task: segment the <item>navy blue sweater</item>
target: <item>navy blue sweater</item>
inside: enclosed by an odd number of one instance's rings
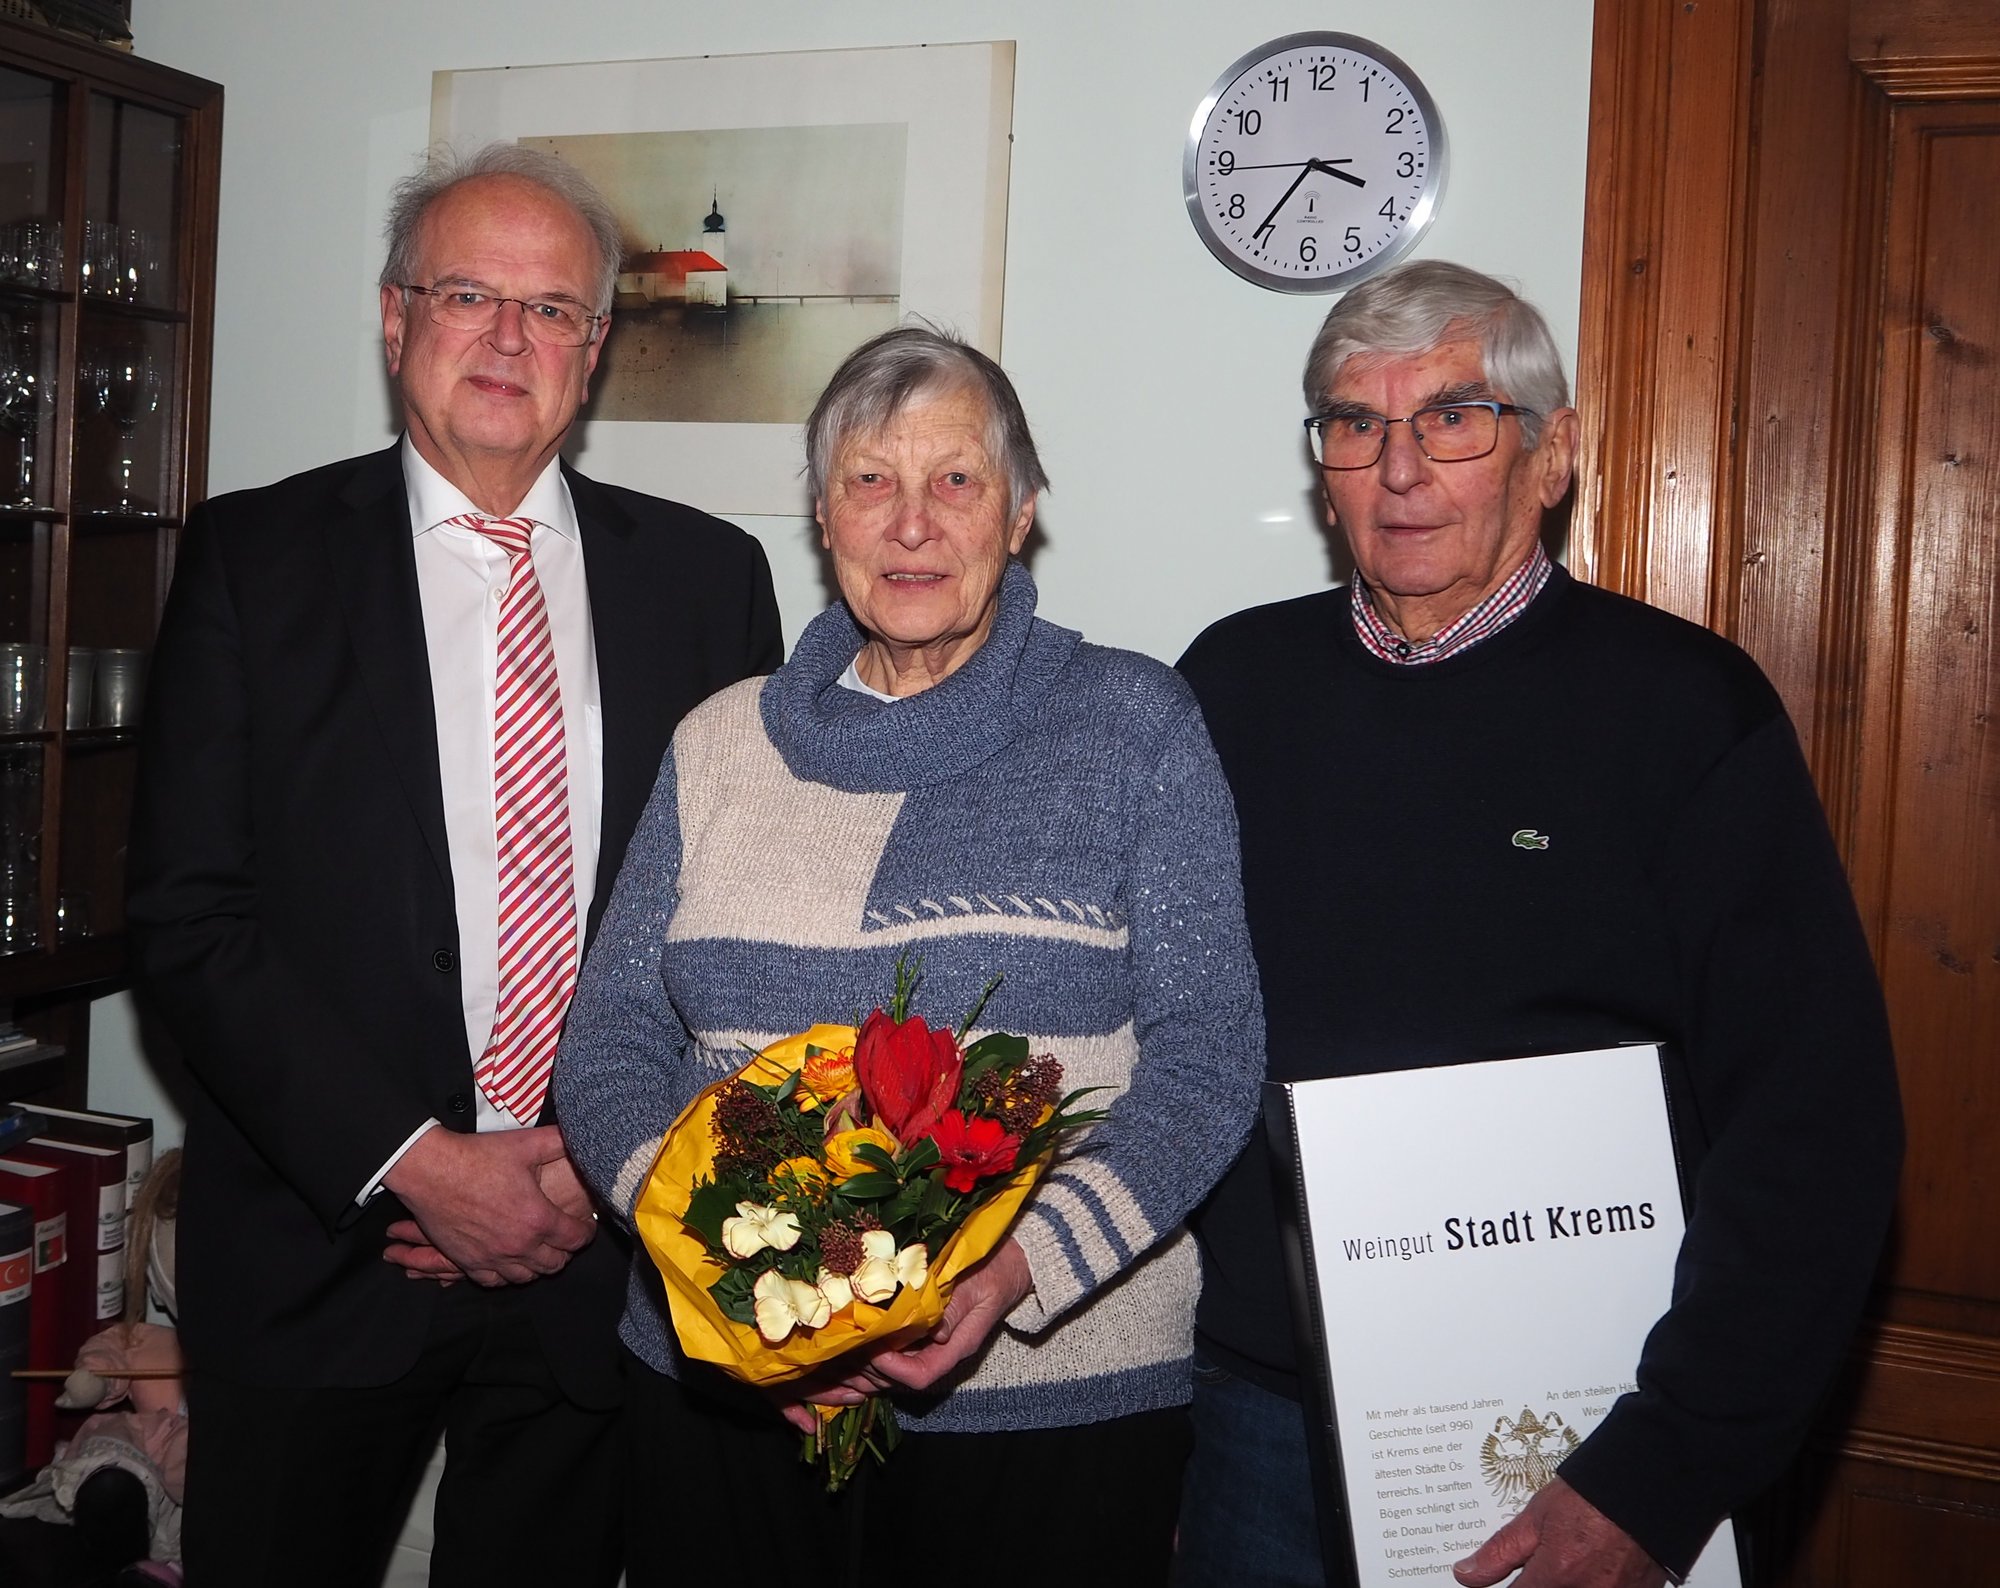
[[[1345,588],[1243,613],[1211,627],[1182,658],[1234,790],[1242,832],[1247,910],[1266,1003],[1269,1076],[1291,1079],[1666,1039],[1683,1157],[1694,1168],[1694,1202],[1670,1310],[1648,1337],[1632,1394],[1622,1398],[1561,1470],[1573,1485],[1671,1569],[1684,1570],[1717,1520],[1772,1480],[1795,1448],[1859,1314],[1893,1199],[1902,1136],[1887,1025],[1868,949],[1789,719],[1756,665],[1732,644],[1667,614],[1577,583],[1560,570],[1525,614],[1497,636],[1442,663],[1399,667],[1371,657],[1355,638]],[[1194,1221],[1205,1261],[1197,1334],[1227,1366],[1296,1395],[1295,1360],[1267,1151],[1261,1132]]]

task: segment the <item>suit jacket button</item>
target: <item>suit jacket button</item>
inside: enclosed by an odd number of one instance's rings
[[[447,1099],[447,1106],[450,1112],[456,1114],[463,1114],[467,1112],[470,1106],[470,1100],[467,1094],[463,1092],[456,1092],[449,1095]]]
[[[432,962],[435,970],[441,973],[449,973],[455,969],[456,963],[455,953],[447,949],[440,949],[434,953]]]

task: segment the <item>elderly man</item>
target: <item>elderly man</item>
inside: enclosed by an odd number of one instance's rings
[[[602,349],[620,253],[619,227],[601,197],[559,160],[498,145],[405,183],[392,204],[380,298],[388,370],[400,393],[405,435],[390,449],[207,503],[185,534],[155,657],[132,848],[130,916],[142,979],[183,1046],[197,1085],[189,1101],[179,1289],[191,1377],[186,1559],[195,1583],[361,1585],[378,1580],[437,1430],[446,1434],[432,1583],[608,1583],[619,1553],[613,1466],[624,1255],[604,1238],[545,1104],[549,1067],[582,953],[674,726],[704,696],[781,659],[775,604],[762,551],[746,534],[687,508],[592,482],[558,462]]]
[[[1235,615],[1199,637],[1180,664],[1203,704],[1239,808],[1249,918],[1266,996],[1268,1075],[1279,1081],[1667,1038],[1688,1106],[1679,1123],[1695,1196],[1669,1309],[1646,1339],[1635,1382],[1526,1509],[1455,1569],[1462,1584],[1494,1584],[1521,1567],[1520,1588],[1649,1588],[1686,1571],[1718,1519],[1771,1483],[1792,1454],[1856,1319],[1887,1222],[1900,1154],[1899,1114],[1884,1009],[1847,886],[1783,705],[1750,659],[1706,630],[1572,580],[1541,548],[1542,521],[1567,493],[1579,424],[1542,318],[1502,284],[1453,264],[1423,262],[1388,272],[1343,297],[1315,340],[1304,381],[1326,504],[1356,567],[1351,586]],[[1196,1219],[1206,1278],[1197,1324],[1196,1454],[1188,1475],[1181,1536],[1183,1583],[1318,1583],[1320,1561],[1268,1152],[1260,1134]]]

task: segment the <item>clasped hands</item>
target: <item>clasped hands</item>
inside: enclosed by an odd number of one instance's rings
[[[978,1353],[998,1326],[1034,1288],[1026,1257],[1018,1243],[1010,1237],[983,1261],[958,1277],[941,1321],[928,1337],[907,1348],[848,1353],[831,1371],[779,1386],[772,1395],[784,1419],[802,1433],[813,1434],[820,1424],[812,1405],[846,1406],[858,1404],[869,1396],[894,1389],[929,1390]]]
[[[569,1161],[557,1126],[536,1127],[471,1135],[434,1127],[420,1136],[384,1178],[383,1185],[398,1197],[412,1217],[389,1224],[384,1259],[403,1268],[409,1277],[451,1284],[462,1278],[487,1287],[523,1283],[558,1271],[596,1235],[596,1224],[589,1195]]]

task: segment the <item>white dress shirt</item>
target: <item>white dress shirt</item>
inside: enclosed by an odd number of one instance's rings
[[[491,538],[447,521],[479,510],[417,452],[405,436],[402,455],[435,713],[444,813],[459,939],[458,962],[468,1048],[476,1064],[492,1033],[499,989],[497,829],[493,744],[499,613],[510,579],[509,558]],[[594,886],[600,839],[602,748],[601,707],[584,561],[575,510],[558,461],[552,461],[511,517],[533,520],[531,550],[552,633],[563,712],[579,958]],[[516,1119],[475,1087],[476,1126],[481,1132],[534,1124]],[[411,1135],[361,1192],[365,1201],[415,1140],[438,1122],[432,1118]]]

